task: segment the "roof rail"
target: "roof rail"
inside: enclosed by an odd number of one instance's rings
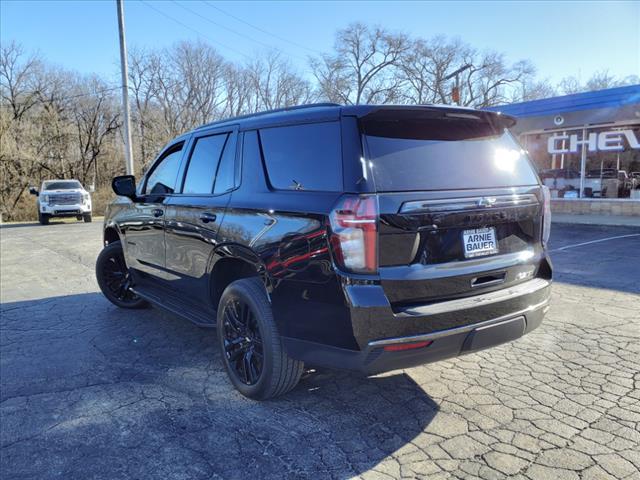
[[[229,117],[197,127],[195,130],[199,130],[205,128],[221,123],[250,118],[256,117],[264,115],[282,112],[300,110],[309,108],[326,107],[340,107],[340,104],[328,102],[324,102],[322,103],[315,103],[292,106],[269,110],[233,117]]]

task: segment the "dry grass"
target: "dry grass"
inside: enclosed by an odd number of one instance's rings
[[[116,197],[110,185],[98,189],[91,194],[92,198],[93,214],[95,216],[103,216],[106,208]]]

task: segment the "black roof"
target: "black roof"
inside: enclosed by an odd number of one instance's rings
[[[225,119],[200,126],[193,131],[196,132],[204,129],[222,127],[230,125],[238,125],[243,129],[250,129],[276,125],[286,123],[299,123],[328,120],[334,120],[339,118],[341,105],[333,103],[314,103],[264,111]]]
[[[482,113],[482,115],[499,116],[501,112],[489,112],[464,107],[441,105],[351,105],[345,106],[333,103],[315,103],[272,110],[225,119],[204,125],[193,130],[195,132],[205,129],[237,125],[243,130],[276,126],[286,124],[307,123],[337,120],[343,115],[361,117],[377,112],[388,111],[420,111],[437,109],[460,113]],[[509,126],[515,122],[514,118],[503,114],[504,120]]]

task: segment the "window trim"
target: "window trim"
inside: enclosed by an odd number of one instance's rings
[[[245,131],[239,131],[236,138],[236,154],[234,166],[234,183],[235,187],[233,191],[241,187],[242,182],[242,178],[244,162],[244,147]]]
[[[145,197],[159,197],[157,194],[146,193],[145,194],[149,178],[164,159],[176,151],[182,151],[182,156],[179,161],[178,175],[181,169],[184,157],[184,149],[187,144],[189,139],[182,139],[164,148],[153,163],[149,171],[145,174],[143,184],[141,190],[141,196]],[[177,184],[178,177],[177,175],[173,185]],[[164,194],[161,196],[169,196],[174,194]],[[181,148],[178,150],[178,146]],[[175,187],[174,192],[175,194]]]
[[[211,195],[216,197],[231,193],[239,188],[240,184],[239,180],[236,177],[236,169],[241,161],[239,158],[239,149],[240,135],[236,128],[236,131],[230,132],[226,142],[216,170],[216,175],[214,181],[213,189]],[[219,193],[215,193],[215,187],[217,183],[219,169],[222,163],[227,145],[230,141],[236,143],[231,147],[233,148],[232,159],[233,163],[232,167],[233,177],[233,185],[231,188]]]
[[[257,133],[258,142],[263,170],[264,175],[267,187],[270,191],[281,192],[293,192],[297,193],[304,192],[327,193],[338,193],[344,191],[344,162],[342,122],[339,119],[335,120],[307,121],[305,122],[287,123],[280,125],[276,125],[264,127],[258,127],[254,129]],[[293,127],[322,124],[333,124],[337,124],[338,130],[338,135],[337,140],[339,148],[339,157],[340,165],[339,174],[341,177],[338,190],[322,190],[305,188],[298,190],[291,188],[278,188],[273,185],[271,181],[264,152],[261,132],[265,130],[272,129]]]
[[[226,147],[230,140],[235,141],[235,151],[233,156],[234,166],[234,172],[238,161],[238,137],[239,125],[229,125],[227,126],[199,131],[191,136],[187,145],[188,155],[184,157],[177,177],[180,181],[180,186],[179,191],[174,192],[173,196],[194,197],[216,197],[228,194],[239,188],[239,182],[237,185],[234,177],[234,188],[218,194],[213,193],[221,160]],[[183,193],[184,185],[188,169],[194,149],[198,139],[211,136],[219,135],[227,133],[228,136],[218,162],[211,193]]]

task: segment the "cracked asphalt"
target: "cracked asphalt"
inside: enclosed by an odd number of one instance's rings
[[[6,226],[1,229],[0,415],[0,476],[4,479],[101,479],[390,478],[640,479],[640,235],[563,249],[575,244],[615,236],[639,234],[640,229],[553,225],[552,242],[555,278],[551,308],[541,328],[516,342],[472,355],[366,379],[353,374],[325,370],[307,373],[297,388],[285,397],[261,403],[244,399],[227,382],[213,333],[155,309],[124,312],[102,298],[94,278],[94,262],[100,247],[100,223]]]

